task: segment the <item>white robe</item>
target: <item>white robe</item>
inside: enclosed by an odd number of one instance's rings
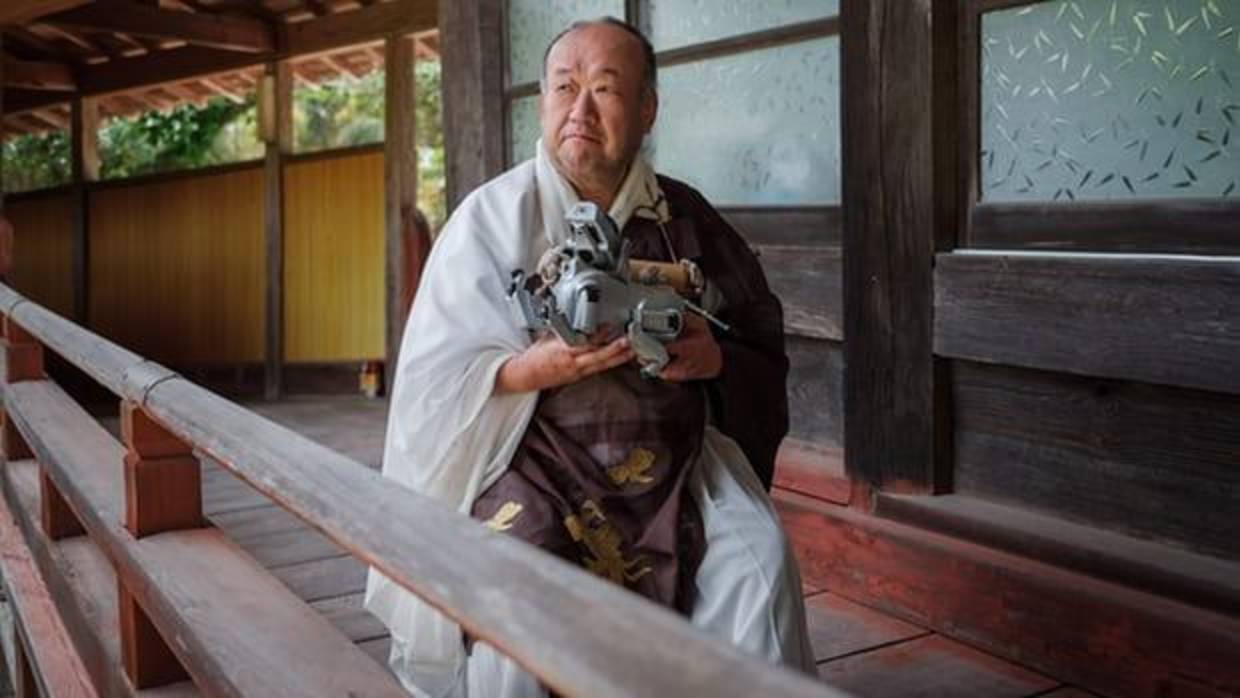
[[[451,216],[433,247],[404,333],[390,408],[382,474],[424,494],[449,503],[468,516],[477,497],[505,471],[522,439],[537,402],[537,393],[493,395],[499,366],[530,344],[529,334],[518,326],[504,295],[513,269],[532,270],[545,249],[566,237],[565,212],[578,197],[550,164],[539,142],[536,159],[521,164],[471,193]],[[770,501],[739,447],[724,434],[707,426],[701,453],[688,482],[702,515],[708,546],[694,582],[699,590],[690,622],[755,654],[812,672],[798,570]],[[459,626],[372,568],[368,577],[365,606],[389,627],[392,637],[391,667],[406,688],[420,698],[537,698],[546,695],[531,676],[481,642],[466,656]],[[639,156],[609,213],[621,229],[632,216],[668,218],[653,171]]]

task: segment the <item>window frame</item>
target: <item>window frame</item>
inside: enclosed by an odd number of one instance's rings
[[[841,208],[839,204],[823,205],[722,205],[715,208],[744,234],[750,244],[839,246],[841,237]],[[840,35],[839,13],[831,16],[680,46],[655,52],[656,62],[659,70],[679,65]],[[512,84],[508,19],[510,0],[504,0],[501,15],[501,42],[503,93],[502,137],[505,168],[514,166],[511,128],[512,106],[515,100],[538,95],[538,80]],[[649,0],[625,0],[624,20],[649,34]]]

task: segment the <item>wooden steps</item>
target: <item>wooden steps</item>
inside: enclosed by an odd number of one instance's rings
[[[881,494],[877,498],[877,515],[996,548],[1034,559],[1234,616],[1240,616],[1240,563],[1197,553],[1176,546],[1131,537],[1095,527],[1078,524],[1065,519],[966,495],[917,496]]]

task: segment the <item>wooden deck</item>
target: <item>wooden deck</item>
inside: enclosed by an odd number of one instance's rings
[[[1054,679],[981,652],[933,632],[862,606],[806,581],[805,590],[811,637],[820,676],[838,687],[863,696],[950,696],[957,698],[1048,696],[1071,698],[1090,695]],[[323,537],[212,462],[203,464],[203,508],[211,520],[378,662],[386,663],[389,643],[385,627],[361,607],[366,568]],[[247,407],[376,469],[381,459],[386,403],[350,397],[301,398],[275,403],[253,403]]]

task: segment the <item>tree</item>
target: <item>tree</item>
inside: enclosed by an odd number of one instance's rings
[[[165,113],[150,111],[134,117],[112,119],[99,132],[100,170],[102,179],[119,178],[164,171],[195,168],[241,160],[256,159],[262,156],[262,146],[256,135],[254,100],[252,96],[240,103],[221,98],[214,98],[201,108],[186,104]]]

